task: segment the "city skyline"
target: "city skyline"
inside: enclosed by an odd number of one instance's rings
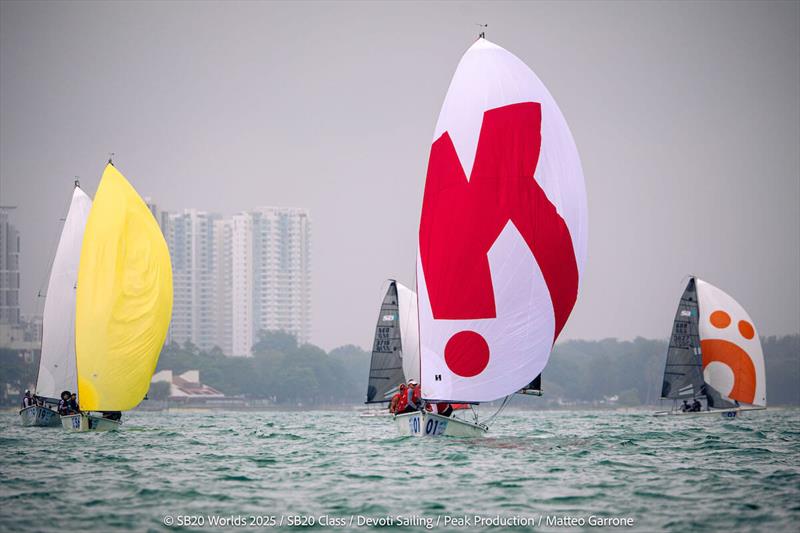
[[[577,304],[560,338],[666,338],[685,276],[696,273],[728,291],[750,311],[761,335],[797,333],[800,323],[800,156],[800,69],[797,63],[797,6],[790,3],[576,4],[540,3],[361,4],[357,3],[243,4],[233,12],[215,4],[163,4],[156,11],[145,4],[38,3],[4,4],[0,53],[0,204],[15,204],[23,239],[23,312],[31,313],[49,261],[48,253],[75,174],[93,192],[109,150],[138,191],[173,211],[187,207],[228,214],[256,205],[301,205],[315,214],[312,341],[328,349],[346,343],[369,346],[383,281],[392,277],[413,288],[417,230],[428,154],[438,111],[458,59],[476,37],[476,21],[488,22],[487,35],[531,66],[556,98],[574,135],[586,177],[589,217],[588,258]],[[178,39],[173,28],[188,24],[197,30]],[[141,41],[142,27],[154,38]]]

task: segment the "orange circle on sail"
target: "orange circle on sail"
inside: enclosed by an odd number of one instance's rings
[[[725,328],[729,326],[731,322],[731,318],[726,312],[721,310],[718,310],[711,313],[710,318],[711,324],[717,328],[721,329]]]
[[[738,328],[740,333],[744,338],[749,340],[753,338],[755,334],[754,328],[748,321],[741,320],[738,324]]]

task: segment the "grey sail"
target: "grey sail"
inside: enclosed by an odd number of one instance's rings
[[[731,402],[727,401],[712,387],[704,382],[702,363],[702,353],[698,327],[699,307],[695,278],[690,279],[682,296],[676,313],[670,338],[661,394],[661,398],[676,399],[686,399],[706,397],[709,408],[725,408],[735,406]]]
[[[695,280],[691,277],[682,296],[676,313],[670,338],[661,394],[661,398],[678,399],[686,399],[701,396],[704,383],[702,372],[702,361],[698,330],[698,320],[699,312]]]
[[[383,300],[376,327],[370,367],[366,403],[374,403],[387,402],[400,384],[404,381],[402,362],[401,328],[399,322],[399,313],[398,296],[396,282],[391,281]]]
[[[519,391],[518,390],[518,394],[534,395],[538,396],[542,396],[542,376],[540,373],[537,377]]]

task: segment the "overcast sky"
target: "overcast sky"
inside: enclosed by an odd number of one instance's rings
[[[797,333],[800,323],[800,2],[550,3],[236,3],[2,2],[0,9],[0,203],[19,206],[14,216],[22,235],[23,313],[42,309],[35,295],[45,278],[75,174],[93,195],[108,152],[138,191],[169,211],[191,207],[228,214],[262,205],[308,207],[313,221],[313,341],[328,349],[346,343],[370,346],[384,278],[394,277],[413,287],[417,230],[427,158],[438,112],[456,65],[477,34],[477,22],[489,23],[487,36],[524,60],[550,89],[570,125],[582,158],[588,194],[590,246],[578,304],[561,338],[667,337],[687,273],[695,273],[731,293],[749,311],[762,335]]]

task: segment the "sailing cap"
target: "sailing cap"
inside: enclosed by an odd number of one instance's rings
[[[412,384],[415,385],[417,384],[416,379],[415,381],[412,377],[411,379],[409,379],[407,383],[410,385]]]

